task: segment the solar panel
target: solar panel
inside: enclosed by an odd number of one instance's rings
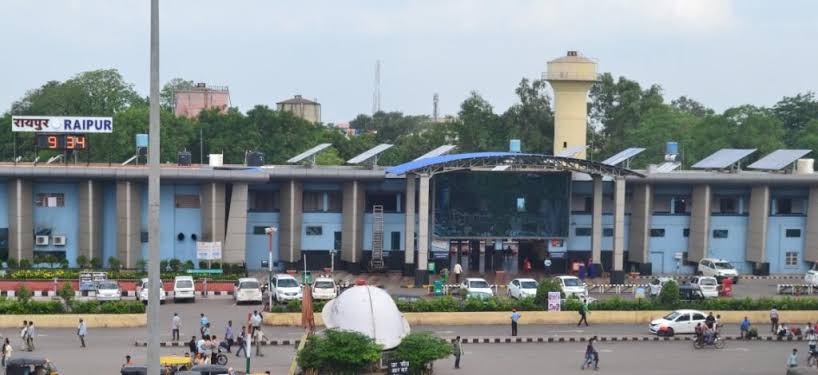
[[[507,170],[510,166],[511,165],[499,165],[494,167],[490,170],[495,171],[503,171]]]
[[[580,146],[573,146],[556,154],[555,156],[562,157],[572,157],[577,154],[585,150],[588,146],[584,145]]]
[[[682,163],[678,162],[666,162],[656,167],[655,172],[658,173],[667,173],[672,171],[680,167]]]
[[[756,151],[756,149],[721,149],[693,165],[692,168],[703,169],[724,169],[736,163],[745,157]]]
[[[617,165],[625,161],[634,157],[639,154],[645,150],[645,148],[628,148],[610,157],[602,162],[603,164],[612,165]]]
[[[368,150],[363,153],[358,155],[347,161],[348,164],[359,164],[373,158],[378,156],[381,153],[394,146],[391,144],[380,144]]]
[[[314,155],[327,148],[332,145],[329,143],[324,143],[316,146],[302,153],[287,160],[287,163],[297,163]]]
[[[772,170],[780,170],[791,164],[800,158],[811,152],[811,150],[805,149],[779,149],[765,156],[747,167],[753,169]]]
[[[457,147],[454,145],[442,145],[413,160],[414,161],[424,159],[426,158],[439,156],[447,154]]]

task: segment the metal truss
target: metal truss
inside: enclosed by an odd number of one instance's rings
[[[644,177],[642,174],[623,168],[586,160],[537,154],[521,154],[517,155],[489,156],[480,156],[471,158],[454,160],[441,163],[423,166],[409,172],[421,175],[430,175],[460,170],[487,171],[520,172],[578,172],[593,175],[599,175],[615,177],[625,177],[629,176]]]

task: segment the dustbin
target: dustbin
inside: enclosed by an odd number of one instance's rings
[[[443,281],[439,279],[434,281],[433,286],[433,291],[435,296],[442,296],[443,294]]]
[[[302,284],[309,285],[311,285],[313,281],[313,277],[311,271],[306,271],[302,273]]]

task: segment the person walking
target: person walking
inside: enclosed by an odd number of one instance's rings
[[[3,344],[2,349],[2,363],[0,363],[4,369],[5,368],[7,360],[9,360],[11,357],[13,350],[12,346],[8,337],[6,337]]]
[[[36,334],[36,329],[35,329],[33,321],[29,321],[27,330],[26,331],[26,341],[28,349],[30,352],[35,350],[34,338]]]
[[[518,329],[518,322],[521,317],[521,314],[514,308],[512,309],[511,320],[511,335],[513,336],[517,336]]]
[[[460,263],[456,263],[454,266],[453,270],[455,275],[455,283],[458,284],[460,283],[460,277],[463,270],[462,269],[462,265],[461,267]]]
[[[788,357],[787,363],[787,367],[792,368],[794,368],[798,366],[798,357],[797,348],[794,348],[791,353]]]
[[[597,337],[595,336],[588,340],[585,353],[585,359],[581,368],[583,370],[593,365],[594,366],[594,370],[598,370],[599,355],[593,343],[597,340]]]
[[[126,355],[125,359],[125,363],[122,365],[123,369],[124,367],[133,365],[132,359],[130,355]]]
[[[251,334],[255,335],[256,331],[261,329],[260,328],[262,323],[262,317],[257,310],[254,310],[252,317],[251,315],[251,320],[252,330]]]
[[[87,331],[87,327],[83,319],[79,319],[78,329],[77,330],[77,334],[80,340],[81,345],[82,349],[86,347],[85,339]]]
[[[779,327],[779,313],[777,309],[773,306],[769,313],[769,315],[771,323],[771,332],[776,335]]]
[[[28,350],[27,332],[28,328],[28,321],[24,320],[22,328],[20,332],[20,336],[22,343],[23,341],[22,350]]]
[[[587,319],[588,309],[588,305],[585,299],[584,298],[580,304],[578,312],[580,315],[580,319],[577,325],[578,328],[584,321],[585,327],[589,326]]]
[[[260,328],[256,329],[255,328],[255,333],[253,334],[254,340],[254,344],[256,347],[256,354],[254,354],[258,357],[262,357],[264,356],[260,349],[261,347],[261,343],[263,339],[264,335],[262,330]]]
[[[204,328],[202,333],[204,337],[205,336],[211,336],[210,323],[207,323]]]
[[[234,334],[232,324],[232,320],[229,320],[227,325],[225,329],[225,333],[224,338],[227,345],[226,347],[227,349],[227,353],[231,353],[231,347],[233,346],[234,342]]]
[[[751,325],[749,320],[747,316],[746,315],[740,325],[741,338],[744,339],[749,339],[749,330]]]
[[[178,315],[178,313],[174,313],[171,326],[172,328],[172,341],[179,341],[180,337],[181,322],[181,318]]]
[[[194,358],[196,357],[198,352],[197,347],[197,343],[196,336],[192,336],[191,340],[188,343],[188,347],[191,354]]]
[[[247,338],[246,329],[243,325],[237,341],[238,347],[236,353],[236,357],[240,357],[240,352],[244,352],[244,355],[247,356],[246,347],[246,342]]]
[[[204,335],[204,333],[205,329],[209,323],[209,321],[207,317],[204,313],[201,313],[200,316],[200,333],[203,337]]]
[[[807,332],[805,339],[807,340],[808,344],[809,351],[809,355],[812,355],[816,350],[816,345],[818,342],[818,333],[811,329]]]
[[[459,370],[460,366],[460,360],[462,353],[463,355],[461,340],[460,336],[457,336],[454,341],[453,343],[452,354],[454,355],[455,359],[454,368]]]

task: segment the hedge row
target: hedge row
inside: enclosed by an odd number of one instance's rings
[[[72,301],[68,302],[68,309],[59,301],[23,301],[7,299],[0,299],[0,314],[16,315],[27,314],[61,314],[65,313],[86,314],[118,314],[141,313],[145,313],[145,307],[142,303],[134,301],[115,301],[102,303],[95,301],[82,302],[80,301]]]

